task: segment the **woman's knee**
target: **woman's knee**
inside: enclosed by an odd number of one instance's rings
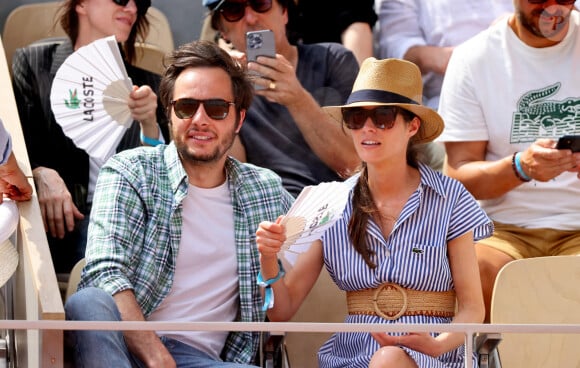
[[[380,368],[395,367],[399,368],[408,367],[416,367],[415,363],[404,350],[397,346],[384,346],[375,352],[369,364],[369,368]]]

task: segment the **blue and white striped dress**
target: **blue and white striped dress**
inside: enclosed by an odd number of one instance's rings
[[[386,282],[392,282],[414,290],[447,291],[454,288],[447,252],[447,245],[449,241],[473,230],[475,241],[490,236],[493,230],[493,224],[469,192],[457,181],[434,171],[425,165],[420,165],[421,182],[404,207],[390,235],[385,240],[378,225],[371,219],[367,232],[367,242],[376,254],[373,260],[378,266],[371,270],[354,248],[348,236],[348,222],[352,212],[352,204],[350,200],[342,217],[322,237],[325,265],[334,281],[342,291],[352,291],[376,287]],[[321,348],[318,355],[320,367],[367,367],[372,355],[380,347],[369,333],[336,333]],[[464,350],[463,346],[436,358],[403,347],[420,367],[464,367]],[[451,318],[420,316],[404,316],[392,322],[377,316],[350,315],[346,317],[345,323],[451,323]],[[359,174],[345,181],[345,185],[355,186]]]

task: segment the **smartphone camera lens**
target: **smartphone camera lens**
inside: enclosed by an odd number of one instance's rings
[[[258,33],[259,34],[252,34],[248,35],[248,43],[247,47],[253,49],[258,49],[262,47],[263,43],[263,37],[262,35]]]

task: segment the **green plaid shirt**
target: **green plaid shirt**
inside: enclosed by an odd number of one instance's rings
[[[86,264],[79,287],[95,286],[103,289],[112,295],[124,290],[132,289],[143,312],[146,317],[159,306],[171,290],[182,229],[182,201],[187,195],[188,179],[173,143],[154,147],[142,147],[121,152],[110,159],[102,168],[98,179],[93,202],[86,255]],[[262,299],[256,277],[259,271],[259,255],[255,241],[255,233],[261,220],[275,221],[278,216],[287,212],[293,200],[292,196],[283,188],[280,178],[269,170],[241,163],[232,158],[227,158],[226,167],[234,214],[234,227],[238,265],[240,302],[238,320],[245,322],[265,321],[265,313],[261,311]],[[250,364],[259,348],[259,332],[231,332],[221,354],[225,361]]]

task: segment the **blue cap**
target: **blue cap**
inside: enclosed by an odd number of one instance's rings
[[[202,5],[205,6],[211,6],[216,4],[221,1],[219,0],[202,0]]]

